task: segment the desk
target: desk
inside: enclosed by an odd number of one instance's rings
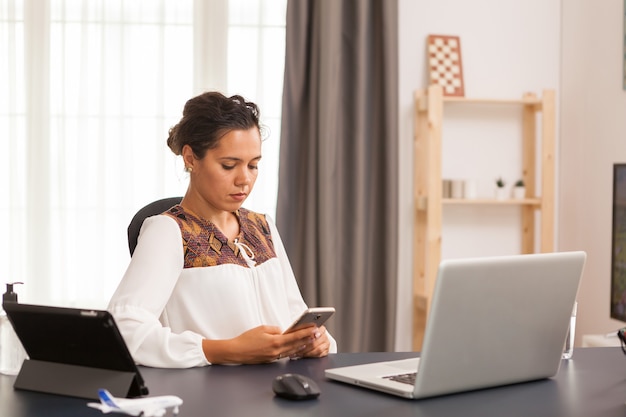
[[[544,416],[548,417],[607,416],[624,416],[626,412],[626,358],[619,347],[577,348],[571,361],[564,361],[557,376],[551,379],[423,400],[407,400],[328,380],[323,376],[325,368],[383,360],[407,358],[416,355],[411,353],[376,353],[336,354],[322,359],[284,360],[268,365],[218,366],[180,370],[140,368],[152,395],[176,394],[184,400],[179,417],[230,416],[413,416],[457,416],[461,417],[480,416]],[[14,377],[0,376],[0,417],[44,417],[103,416],[99,411],[86,407],[87,400],[16,390],[12,388]],[[322,394],[316,401],[293,402],[274,397],[271,384],[274,377],[285,372],[296,372],[310,376],[319,382]]]

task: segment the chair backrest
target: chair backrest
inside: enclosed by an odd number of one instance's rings
[[[172,207],[180,203],[183,197],[169,197],[171,198],[166,198],[155,201],[145,206],[138,211],[133,218],[130,223],[127,230],[128,236],[128,242],[130,254],[132,256],[136,247],[139,233],[144,220],[148,217],[160,214]]]

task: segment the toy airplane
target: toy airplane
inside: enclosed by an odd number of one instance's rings
[[[105,414],[113,412],[116,413],[123,413],[134,416],[151,417],[160,417],[165,414],[167,408],[173,408],[173,415],[177,417],[179,410],[179,406],[183,403],[182,399],[176,396],[160,396],[131,399],[118,398],[114,397],[105,389],[98,390],[100,403],[88,403],[87,406],[101,410]]]

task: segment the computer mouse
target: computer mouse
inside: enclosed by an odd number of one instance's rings
[[[272,387],[275,394],[280,397],[292,400],[307,400],[317,398],[320,394],[319,388],[316,382],[307,376],[291,373],[280,375],[273,380]]]

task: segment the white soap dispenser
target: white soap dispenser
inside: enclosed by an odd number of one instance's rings
[[[0,373],[8,375],[16,375],[19,371],[23,362],[26,357],[26,354],[3,308],[0,308]],[[14,284],[23,284],[20,282],[6,283],[6,291],[3,295],[2,304],[18,301],[17,295],[13,290]]]

